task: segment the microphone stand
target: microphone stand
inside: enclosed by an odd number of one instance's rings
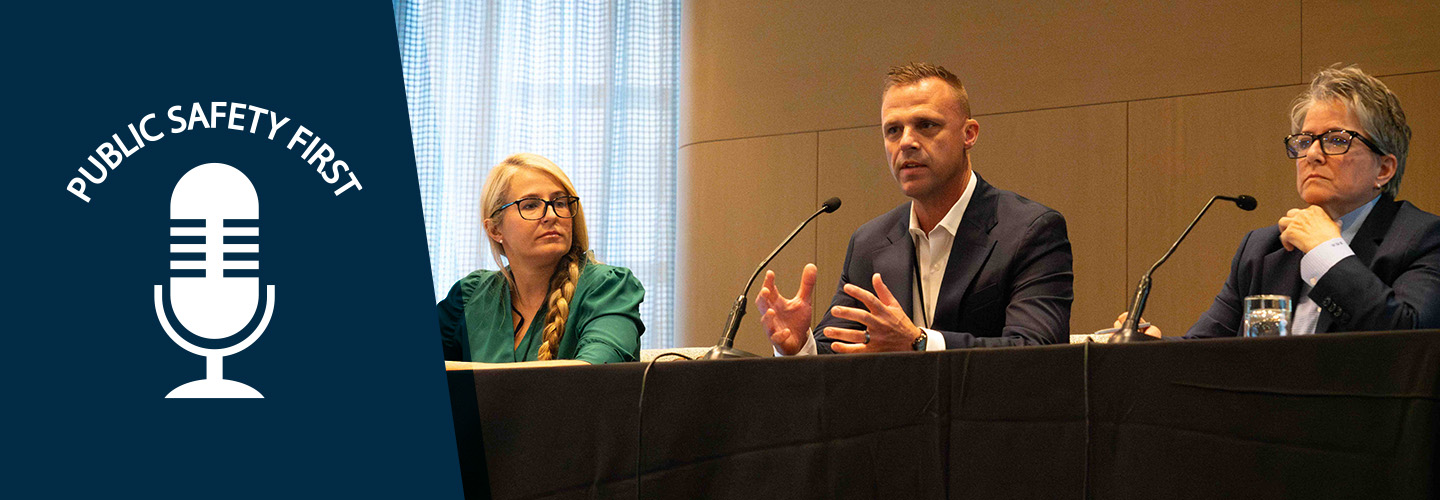
[[[729,314],[721,337],[717,344],[704,354],[700,359],[717,359],[751,357],[759,357],[754,354],[733,347],[734,340],[742,319],[746,313],[747,299],[748,292],[756,278],[776,255],[811,221],[821,214],[835,211],[839,206],[840,202],[839,198],[832,198],[824,203],[822,207],[803,222],[778,246],[765,258],[752,275],[741,294],[736,299]]]
[[[1138,331],[1138,325],[1151,289],[1153,273],[1173,254],[1180,244],[1217,199],[1222,199],[1234,202],[1244,210],[1253,210],[1255,206],[1254,199],[1246,195],[1238,197],[1218,196],[1213,196],[1185,230],[1164,255],[1142,276],[1137,285],[1134,296],[1127,311],[1127,316],[1120,329],[1109,338],[1107,343],[1122,343],[1152,341],[1157,339]]]

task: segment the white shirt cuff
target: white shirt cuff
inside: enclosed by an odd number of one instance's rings
[[[946,344],[943,335],[939,332],[935,330],[927,328],[920,328],[927,334],[926,351],[942,351],[946,349]]]
[[[794,354],[795,356],[814,355],[818,354],[817,345],[812,330],[807,330],[806,343],[798,352]],[[772,348],[776,357],[786,356],[772,345]]]
[[[1332,267],[1341,260],[1354,254],[1353,250],[1348,246],[1342,238],[1338,237],[1326,241],[1315,247],[1305,254],[1301,262],[1301,277],[1308,286],[1313,287],[1328,271]]]

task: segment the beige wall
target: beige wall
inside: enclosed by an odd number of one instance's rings
[[[1440,210],[1440,166],[1440,43],[1432,27],[1440,23],[1440,5],[1434,2],[1252,1],[1167,2],[1119,1],[1096,5],[1047,1],[744,2],[695,0],[685,2],[682,55],[679,313],[679,345],[713,345],[731,304],[754,266],[801,220],[830,195],[844,198],[844,209],[816,220],[773,264],[784,293],[793,293],[802,264],[815,261],[821,269],[816,308],[823,308],[834,291],[849,235],[857,226],[904,201],[885,167],[878,125],[881,77],[888,66],[914,60],[943,64],[965,81],[981,131],[973,157],[976,171],[992,183],[1056,208],[1066,216],[1075,253],[1076,293],[1071,329],[1079,333],[1107,327],[1124,306],[1137,278],[1157,259],[1211,195],[1247,193],[1261,201],[1254,213],[1217,205],[1158,273],[1146,316],[1173,334],[1183,333],[1217,292],[1241,236],[1300,203],[1294,189],[1293,162],[1284,157],[1279,141],[1288,131],[1288,104],[1315,70],[1335,62],[1356,63],[1385,80],[1402,99],[1415,132],[1401,196],[1432,212]],[[752,352],[769,354],[752,305],[735,345]]]

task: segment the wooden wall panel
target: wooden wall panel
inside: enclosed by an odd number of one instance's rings
[[[1305,0],[1301,7],[1303,14],[1303,74],[1298,77],[1305,82],[1319,69],[1335,63],[1358,63],[1365,71],[1378,75],[1440,70],[1440,43],[1436,43],[1436,26],[1440,24],[1440,3],[1432,0],[1402,1]]]
[[[1256,210],[1244,213],[1231,203],[1217,202],[1168,262],[1154,274],[1154,285],[1144,317],[1160,326],[1167,335],[1182,335],[1207,308],[1223,282],[1240,241],[1249,230],[1275,223],[1288,209],[1303,205],[1295,189],[1294,161],[1285,157],[1282,140],[1289,132],[1288,117],[1289,101],[1302,90],[1299,86],[1137,102],[1129,104],[1128,282],[1130,287],[1166,251],[1212,195],[1249,194],[1259,200]]]
[[[1009,2],[917,0],[900,2],[779,0],[771,2],[697,1],[685,3],[682,55],[682,100],[681,143],[862,126],[875,122],[882,76],[887,67],[913,60],[936,62],[956,72],[971,90],[977,115],[1296,83],[1300,69],[1300,18],[1296,2],[1255,2],[1236,0],[1201,2],[1157,2],[1125,0],[1100,5],[1036,0]]]
[[[680,151],[680,162],[683,166],[679,200],[679,271],[677,275],[677,343],[687,346],[714,345],[721,333],[730,307],[756,266],[799,222],[814,211],[816,134],[809,133],[687,146]],[[772,262],[781,290],[793,292],[799,283],[799,268],[814,260],[815,232],[807,230],[798,235],[788,248]],[[773,354],[768,340],[762,333],[752,300],[734,346],[764,356]],[[758,279],[751,291],[752,299],[762,283]]]
[[[1406,170],[1403,176],[1399,199],[1410,201],[1428,212],[1440,214],[1440,71],[1381,78],[1400,99],[1412,131]]]
[[[820,276],[817,288],[817,302],[816,321],[822,316],[836,290],[850,236],[859,226],[907,201],[889,170],[879,125],[875,125],[855,129],[821,132],[819,136],[818,186],[817,196],[821,202],[831,196],[837,196],[843,199],[842,209],[817,220],[817,254]],[[878,97],[873,106],[878,119],[879,105]]]
[[[1130,281],[1126,277],[1126,215],[1124,202],[1126,191],[1126,105],[1121,103],[978,117],[981,127],[980,138],[975,148],[973,164],[976,171],[994,185],[1015,192],[1059,211],[1065,216],[1074,258],[1076,300],[1072,308],[1071,332],[1087,333],[1110,326],[1116,308],[1122,308]]]

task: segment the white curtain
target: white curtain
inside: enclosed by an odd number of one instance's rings
[[[394,0],[394,6],[436,297],[441,299],[455,281],[474,270],[496,268],[480,225],[478,199],[487,170],[511,153],[534,152],[555,161],[573,179],[585,208],[592,247],[600,261],[631,269],[648,291],[640,312],[648,330],[642,338],[645,349],[674,345],[674,284],[680,6],[677,0],[624,1],[524,0],[470,1]]]

